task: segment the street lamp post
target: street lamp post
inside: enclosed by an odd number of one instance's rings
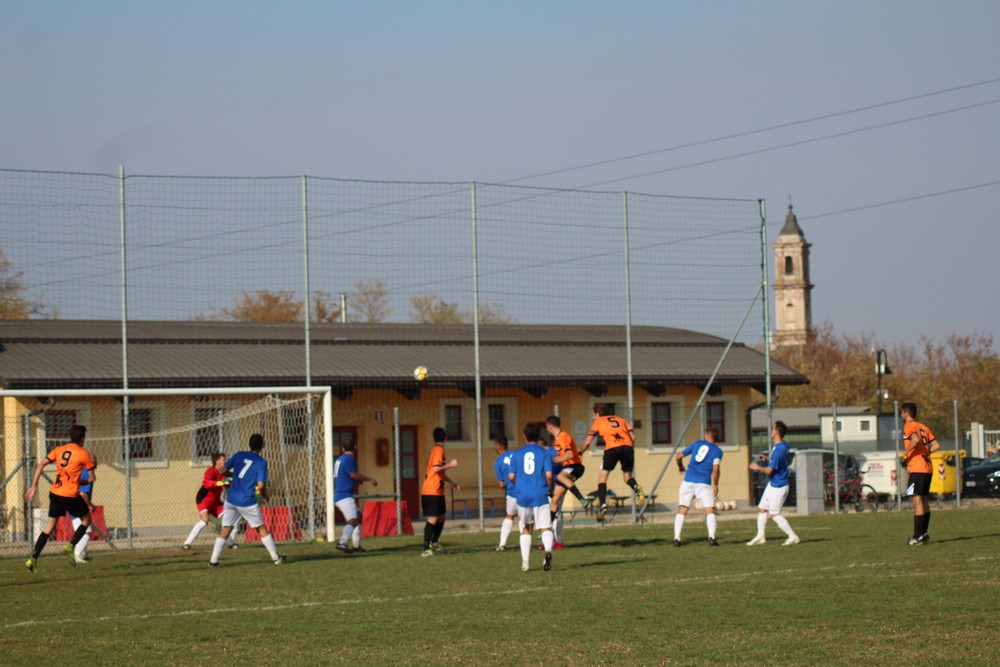
[[[888,364],[887,357],[887,353],[885,349],[879,349],[876,353],[877,396],[876,436],[878,442],[880,443],[880,419],[882,412],[882,402],[883,398],[887,398],[887,391],[884,395],[882,388],[882,380],[883,376],[890,375],[892,372]]]

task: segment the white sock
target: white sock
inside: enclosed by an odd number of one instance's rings
[[[351,535],[352,539],[353,547],[356,548],[360,547],[361,530],[359,526],[354,528],[354,530]]]
[[[184,543],[186,545],[191,545],[200,533],[202,529],[208,525],[207,521],[199,520],[193,527],[190,532]]]
[[[545,552],[551,552],[553,548],[554,544],[554,536],[552,530],[543,530],[541,536],[542,542]]]
[[[500,537],[499,546],[505,546],[512,530],[513,524],[513,520],[505,517],[501,525]]]
[[[772,517],[774,521],[783,532],[789,537],[796,537],[795,533],[792,529],[789,523],[785,517],[779,514]]]
[[[709,538],[713,539],[716,537],[717,525],[717,518],[715,514],[711,513],[706,515],[706,521],[708,532]]]
[[[267,536],[262,538],[261,542],[268,551],[271,556],[272,560],[277,560],[278,556],[274,539],[273,535],[269,533]]]
[[[77,529],[82,522],[80,518],[71,516],[71,523],[74,531]]]
[[[350,538],[354,528],[351,524],[347,524],[343,530],[339,543],[341,545],[346,546]]]
[[[215,542],[210,560],[211,563],[217,563],[226,543],[226,540],[220,537],[216,537]]]
[[[89,543],[91,535],[91,531],[89,527],[87,531],[77,544],[75,548],[75,555],[78,557],[82,557],[84,554]]]
[[[683,526],[685,519],[685,515],[679,513],[675,515],[674,528],[674,540],[680,540]]]
[[[229,537],[227,540],[227,546],[231,546],[235,544],[237,532],[235,528],[234,526],[234,528],[231,532]]]
[[[520,536],[520,548],[523,562],[528,563],[531,547],[531,535],[522,533]]]
[[[563,522],[559,514],[553,523],[552,530],[553,537],[554,541],[562,543],[562,530]],[[543,534],[543,545],[544,543],[544,532]]]
[[[757,538],[764,538],[765,534],[767,518],[767,512],[759,512],[757,519]]]

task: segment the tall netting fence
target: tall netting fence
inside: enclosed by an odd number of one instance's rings
[[[599,399],[636,422],[637,453],[651,470],[683,439],[690,440],[704,423],[725,423],[732,447],[750,440],[741,406],[752,403],[750,385],[729,384],[696,407],[705,373],[700,369],[671,391],[651,379],[648,367],[675,358],[679,375],[687,371],[670,345],[635,353],[629,344],[656,328],[688,329],[714,338],[696,365],[711,367],[720,355],[719,339],[747,346],[763,346],[762,225],[759,201],[669,197],[632,193],[551,189],[465,182],[425,183],[361,181],[314,177],[220,178],[82,174],[0,170],[0,246],[35,315],[77,320],[184,322],[189,332],[216,322],[299,322],[303,327],[288,339],[280,367],[258,369],[250,356],[217,382],[261,383],[254,371],[292,385],[324,384],[314,368],[321,348],[314,329],[348,323],[466,324],[511,325],[594,328],[620,341],[620,359],[598,368],[581,345],[577,362],[596,378],[585,396],[561,389],[533,368],[516,369],[520,375],[538,380],[527,391],[493,382],[512,371],[488,341],[474,349],[481,380],[491,388],[477,397],[473,382],[445,391],[403,392],[364,372],[355,373],[350,387],[337,393],[332,416],[334,444],[350,439],[360,442],[359,466],[380,483],[359,485],[358,495],[373,502],[409,495],[413,514],[433,426],[442,425],[450,432],[448,453],[462,464],[452,474],[462,487],[451,507],[495,510],[497,488],[492,478],[492,437],[503,434],[517,442],[524,424],[558,414],[579,442],[586,434],[592,404]],[[169,377],[138,352],[106,372],[123,385],[144,386],[142,377]],[[453,357],[428,344],[417,359],[437,378],[460,374]],[[134,506],[137,533],[155,534],[139,522],[145,510]],[[197,477],[199,465],[179,466],[185,476]],[[407,376],[415,361],[400,357],[398,365]],[[599,451],[586,461],[592,471],[599,465]],[[293,490],[289,501],[308,516]],[[619,476],[611,488],[627,493]],[[585,483],[587,492],[597,485],[592,476]],[[762,366],[742,374],[764,375]],[[333,332],[321,344],[336,342]]]

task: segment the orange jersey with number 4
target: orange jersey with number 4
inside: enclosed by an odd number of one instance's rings
[[[930,459],[930,453],[929,444],[935,440],[935,436],[928,427],[912,419],[904,425],[903,433],[904,447],[908,444],[912,434],[917,433],[921,442],[907,453],[907,471],[914,473],[932,473],[933,469]]]
[[[559,465],[567,467],[581,463],[582,459],[577,449],[576,444],[571,434],[564,430],[554,439],[554,446],[557,452],[557,458],[561,457],[569,453],[573,454],[569,459],[559,462]]]
[[[612,415],[610,416],[602,416],[595,419],[590,428],[590,435],[596,436],[598,435],[603,438],[606,450],[622,446],[633,446],[634,442],[632,434],[632,429],[627,421],[617,416]]]
[[[50,489],[50,493],[65,497],[79,497],[80,478],[84,469],[89,471],[94,469],[95,465],[89,452],[76,443],[70,443],[53,449],[47,456],[45,460],[56,465],[56,477]]]

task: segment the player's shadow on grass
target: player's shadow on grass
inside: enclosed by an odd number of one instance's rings
[[[600,540],[596,540],[581,542],[572,542],[571,546],[574,548],[597,547],[626,548],[650,546],[662,545],[665,541],[661,538],[646,538],[648,539]]]
[[[569,570],[587,568],[609,566],[619,566],[626,562],[630,564],[653,560],[649,557],[639,557],[641,558],[618,559],[596,560],[583,563],[579,563],[567,565],[558,564],[560,569]]]
[[[933,538],[929,544],[942,544],[952,542],[958,542],[991,538],[1000,537],[1000,533],[992,533],[990,534],[979,534],[965,535],[945,538],[941,539]]]

